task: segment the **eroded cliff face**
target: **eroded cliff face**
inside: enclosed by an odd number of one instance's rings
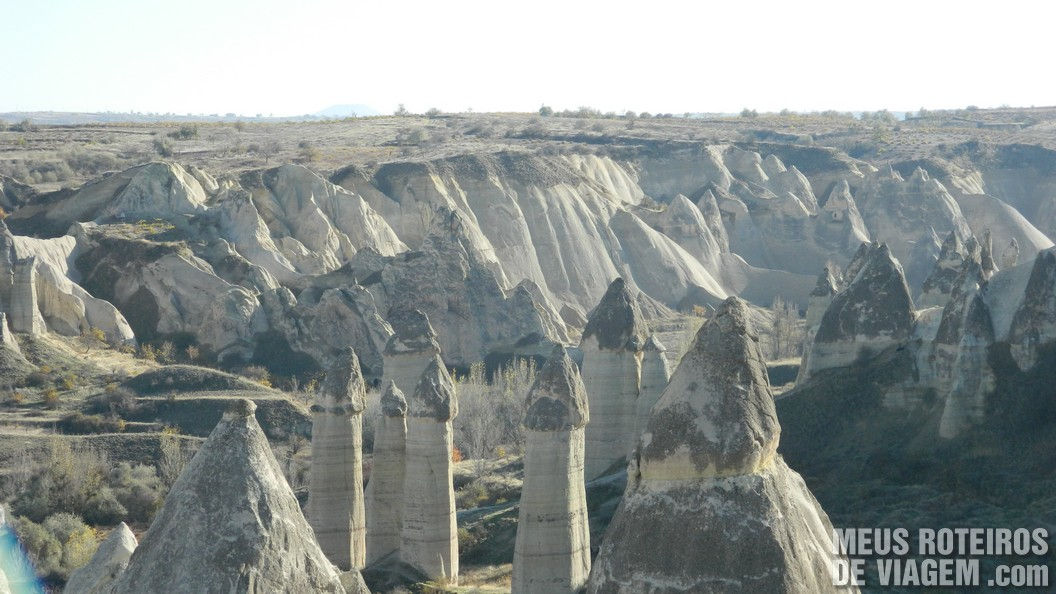
[[[1044,207],[1038,204],[1027,217],[1012,206],[1045,201],[1036,193],[1014,192],[992,165],[960,170],[946,164],[878,169],[832,149],[773,143],[722,145],[672,143],[624,151],[619,158],[584,154],[544,155],[510,152],[453,156],[426,162],[388,163],[371,172],[351,165],[326,179],[302,165],[281,165],[219,182],[201,169],[170,162],[151,163],[106,176],[75,191],[34,198],[8,182],[15,211],[9,218],[18,258],[35,257],[36,300],[47,331],[74,334],[100,327],[112,341],[191,339],[220,359],[266,362],[296,359],[299,368],[324,369],[349,335],[370,377],[382,374],[382,352],[392,332],[384,318],[397,309],[418,308],[430,317],[447,364],[466,365],[493,354],[544,355],[554,343],[571,344],[610,280],[620,275],[652,301],[674,309],[713,307],[732,294],[767,307],[778,294],[806,308],[815,274],[829,263],[846,261],[863,241],[885,241],[903,269],[911,295],[925,294],[922,303],[943,307],[956,266],[951,252],[940,254],[941,237],[951,234],[963,243],[976,236],[984,260],[987,230],[993,246],[984,275],[1053,245],[1034,225]],[[921,291],[941,256],[948,271]],[[1029,162],[1035,177],[1046,175],[1045,158]],[[11,290],[12,280],[0,274],[0,299]],[[23,236],[23,232],[56,237],[45,241]],[[165,220],[157,230],[139,220]]]

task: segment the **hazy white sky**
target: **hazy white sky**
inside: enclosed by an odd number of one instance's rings
[[[0,0],[0,111],[24,110],[186,112],[293,115],[314,112],[333,104],[359,103],[387,111],[402,101],[411,110],[528,111],[546,103],[559,109],[590,105],[607,111],[732,112],[747,106],[762,110],[860,110],[1056,104],[1054,21],[1056,10],[1048,2],[844,1],[588,2],[539,0],[531,2],[272,0]]]

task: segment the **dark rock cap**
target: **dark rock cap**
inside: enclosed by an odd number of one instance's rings
[[[318,402],[323,407],[330,410],[336,414],[359,414],[365,409],[365,384],[358,359],[353,348],[347,346],[336,358],[335,362],[327,371]]]
[[[383,414],[388,417],[405,417],[409,406],[403,393],[396,385],[394,381],[390,380],[383,393],[380,400]]]
[[[609,350],[627,349],[637,351],[643,348],[648,332],[643,316],[636,300],[631,294],[623,278],[617,278],[611,283],[599,304],[591,313],[583,333],[583,339],[593,336],[597,339],[599,348]]]
[[[812,297],[830,297],[834,295],[838,292],[838,283],[828,267],[825,267],[818,278],[815,287],[810,294]]]
[[[742,474],[753,471],[773,458],[776,452],[780,429],[766,371],[765,361],[751,326],[748,306],[741,300],[732,296],[724,302],[714,316],[702,326],[652,412],[643,441],[641,456],[643,475],[649,476],[649,464],[659,464],[673,457],[688,456],[698,476]]]
[[[390,311],[387,320],[393,329],[394,335],[390,337],[385,348],[385,354],[391,354],[411,352],[422,352],[432,350],[439,352],[440,348],[436,333],[429,321],[427,314],[418,309],[399,308]]]
[[[579,372],[563,346],[557,345],[540,371],[526,398],[527,409],[523,425],[528,429],[538,431],[566,431],[586,425],[589,419],[586,391]]]
[[[892,256],[886,243],[868,247],[868,254],[863,257],[860,269],[844,291],[836,295],[822,318],[816,338],[819,343],[853,340],[857,337],[884,337],[894,340],[906,339],[910,335],[915,318],[913,304],[902,268]]]
[[[971,297],[976,294],[983,280],[981,264],[972,259],[966,259],[959,269],[957,278],[952,287],[949,300],[944,308],[934,341],[939,344],[956,345],[960,342],[963,332],[963,326],[967,310],[972,302]]]
[[[457,400],[454,385],[441,359],[437,355],[421,375],[413,396],[407,401],[408,407],[408,416],[418,418],[431,418],[441,422],[448,421],[454,418],[458,413]]]

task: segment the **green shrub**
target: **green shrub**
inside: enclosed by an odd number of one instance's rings
[[[197,138],[199,134],[198,126],[194,124],[183,124],[175,131],[169,133],[169,137],[179,140],[187,140]]]
[[[58,428],[63,432],[69,434],[86,434],[119,433],[124,431],[125,423],[123,419],[105,417],[101,415],[87,415],[80,412],[76,412],[62,418],[57,424]]]
[[[113,525],[128,517],[128,511],[118,500],[112,489],[108,486],[104,485],[88,498],[83,509],[83,514],[86,521],[94,525]]]

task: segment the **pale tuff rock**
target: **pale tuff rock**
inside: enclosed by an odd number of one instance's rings
[[[412,397],[407,399],[407,425],[406,458],[400,555],[401,559],[433,579],[446,578],[457,584],[458,569],[458,547],[452,469],[452,420],[457,414],[457,399],[454,386],[439,356],[435,357],[422,375]]]
[[[381,397],[381,410],[376,419],[373,453],[373,464],[365,495],[366,503],[366,557],[368,565],[399,550],[403,518],[403,507],[407,426],[406,419],[407,403],[403,393],[393,381],[388,381]]]
[[[16,260],[13,265],[12,284],[10,301],[11,327],[16,332],[25,333],[35,336],[45,333],[47,329],[44,319],[38,308],[36,273],[36,257]]]
[[[177,163],[151,163],[133,169],[134,173],[124,188],[107,201],[97,218],[144,219],[162,218],[171,220],[176,215],[199,213],[206,209],[207,196],[198,179]]]
[[[875,354],[887,347],[909,339],[915,320],[913,303],[900,265],[892,256],[885,243],[862,248],[848,267],[849,284],[846,289],[836,295],[823,316],[814,339],[809,362],[808,376],[820,370],[848,365],[863,355]]]
[[[300,592],[343,592],[338,573],[322,552],[254,416],[255,406],[250,400],[238,400],[231,407],[174,484],[152,524],[129,561],[128,567],[113,584],[114,594],[153,592],[235,593]]]
[[[715,236],[712,229],[713,221],[709,224],[703,211],[679,193],[664,210],[645,220],[654,228],[673,240],[702,264],[711,275],[716,277],[720,275],[722,262],[721,255],[728,250],[724,232],[720,239]],[[710,204],[705,196],[700,199],[711,212],[711,217],[719,217],[718,224],[721,228],[721,218],[718,214],[718,208],[714,201],[714,195],[710,194]]]
[[[286,258],[298,273],[323,273],[336,269],[349,260],[359,249],[370,248],[384,255],[394,255],[407,249],[389,225],[362,197],[328,182],[304,166],[291,164],[242,176],[243,185],[253,193],[253,206],[274,237],[280,237],[274,259]],[[256,233],[257,224],[247,214],[250,232]]]
[[[7,314],[4,312],[0,312],[0,347],[8,349],[21,356],[21,350],[8,325],[7,318]]]
[[[216,209],[220,231],[242,256],[251,262],[263,268],[281,282],[288,282],[299,276],[297,269],[287,256],[282,253],[272,237],[269,229],[254,205],[252,195],[247,191],[240,188],[234,188],[221,194]]]
[[[671,376],[671,367],[666,354],[667,348],[657,339],[656,335],[651,335],[645,345],[641,365],[641,377],[638,401],[636,406],[635,439],[639,436],[644,429],[650,416],[651,410],[665,388]]]
[[[971,236],[971,230],[958,204],[942,183],[928,175],[926,171],[918,167],[908,180],[903,181],[896,177],[879,176],[868,179],[856,197],[863,218],[874,240],[887,242],[894,257],[905,264],[910,272],[926,274],[930,268],[919,266],[910,259],[911,247],[927,237],[931,230],[941,234],[956,232],[961,239]],[[918,286],[924,280],[911,275],[908,279],[912,286]]]
[[[586,450],[585,477],[589,480],[597,477],[625,458],[633,447],[638,401],[640,390],[642,353],[647,338],[647,327],[637,303],[623,279],[619,278],[612,282],[601,301],[591,314],[583,333],[581,348],[583,352],[582,375],[587,390],[593,422],[586,429]]]
[[[401,394],[413,394],[421,375],[441,351],[437,335],[430,323],[427,315],[418,309],[401,309],[389,312],[388,321],[394,332],[386,344],[384,352],[383,383],[394,382]]]
[[[417,309],[427,314],[448,363],[468,365],[494,352],[510,352],[523,346],[525,342],[558,342],[568,334],[553,335],[554,328],[565,324],[552,313],[558,311],[551,305],[537,303],[530,290],[516,289],[508,293],[469,240],[467,221],[456,211],[440,211],[434,216],[433,223],[420,251],[410,252],[386,260],[381,270],[363,281],[376,297],[382,310]],[[406,394],[411,388],[406,388],[397,381]]]
[[[1033,367],[1037,359],[1037,348],[1056,340],[1056,248],[1039,252],[1036,258],[1019,307],[1013,317],[1008,336],[1012,355],[1020,369],[1025,371]]]
[[[512,593],[555,592],[576,592],[586,585],[590,569],[590,539],[583,472],[584,448],[584,426],[589,420],[586,392],[575,365],[562,347],[556,347],[541,370],[527,397],[524,425],[527,430],[524,469],[513,564]]]
[[[94,297],[71,279],[77,276],[76,268],[71,269],[71,265],[82,252],[81,239],[82,227],[92,224],[75,224],[69,234],[60,238],[44,239],[12,235],[0,222],[0,234],[7,236],[2,244],[8,246],[4,256],[0,257],[0,278],[12,277],[14,267],[7,264],[22,259],[34,259],[37,306],[48,330],[68,336],[78,336],[93,328],[103,331],[107,340],[115,344],[134,342],[134,335],[124,316],[109,302]],[[2,273],[6,267],[8,273]]]
[[[711,184],[724,190],[729,188],[733,180],[733,176],[723,161],[722,146],[704,146],[686,150],[677,150],[671,154],[658,157],[651,157],[647,155],[641,159],[641,170],[639,176],[639,184],[645,193],[657,199],[669,199],[680,193],[692,192],[695,188],[702,188]]]
[[[708,301],[716,304],[727,295],[721,285],[703,264],[669,237],[649,227],[638,217],[628,211],[619,211],[612,216],[609,226],[619,239],[623,261],[635,283],[647,294],[652,295],[669,306],[675,306],[695,288],[703,289]]]
[[[343,570],[365,566],[365,530],[362,455],[362,412],[365,407],[365,385],[355,352],[348,347],[328,371],[321,390],[312,409],[312,469],[309,489],[308,518],[321,548],[333,564]]]
[[[980,256],[982,271],[985,279],[990,279],[997,270],[997,266],[993,256],[992,237],[991,230],[988,228],[984,230],[980,244]]]
[[[969,257],[968,252],[955,232],[951,231],[943,243],[939,257],[932,272],[924,282],[919,303],[920,307],[939,306],[945,306],[960,275],[963,262]]]
[[[731,146],[724,151],[723,156],[724,162],[731,172],[743,179],[752,182],[761,184],[766,182],[769,178],[762,168],[762,159],[759,153],[741,149],[734,146]]]
[[[123,311],[139,340],[151,340],[160,335],[186,333],[195,337],[202,346],[216,353],[220,359],[235,355],[247,361],[252,355],[256,336],[268,329],[267,318],[256,295],[247,288],[227,282],[216,275],[211,265],[178,244],[158,243],[108,236],[105,229],[82,226],[79,242],[83,242],[86,253],[80,268],[85,284]]]
[[[65,594],[102,594],[108,591],[109,586],[128,565],[130,558],[139,543],[125,522],[121,522],[101,543],[88,564],[72,572],[63,592]]]
[[[805,330],[800,367],[797,374],[797,383],[804,381],[808,376],[808,370],[810,366],[809,357],[813,346],[814,338],[820,325],[825,312],[831,303],[833,298],[839,291],[840,282],[827,266],[819,276],[815,286],[809,296],[804,325]]]
[[[637,466],[599,552],[587,589],[589,593],[682,591],[707,592],[837,592],[832,583],[831,523],[803,482],[776,453],[780,430],[761,352],[750,328],[748,309],[742,301],[731,297],[698,333],[656,406],[641,442]]]
[[[770,154],[763,158],[762,167],[767,175],[772,177],[787,170],[783,162],[776,155]]]
[[[768,172],[770,188],[779,195],[788,194],[795,196],[809,214],[816,214],[819,208],[818,201],[813,192],[810,181],[794,166],[787,170]],[[773,155],[766,157],[770,159]]]
[[[1006,269],[1011,268],[1017,265],[1019,259],[1020,251],[1019,244],[1014,237],[1005,248],[1001,255],[1001,268]]]
[[[709,188],[701,197],[696,204],[702,215],[706,226],[719,248],[721,252],[729,252],[729,239],[724,225],[722,219],[722,213],[719,207],[714,193]]]

